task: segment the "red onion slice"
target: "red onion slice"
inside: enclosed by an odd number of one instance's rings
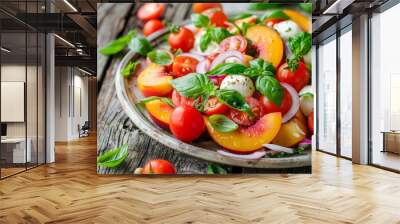
[[[306,139],[304,139],[300,142],[298,146],[301,147],[305,148],[309,147],[312,143],[310,139],[304,138]]]
[[[264,155],[265,157],[266,152],[267,151],[263,150],[256,151],[250,154],[236,154],[223,150],[217,150],[218,153],[224,156],[230,157],[238,159],[249,160],[256,160],[261,159]]]
[[[200,55],[205,57],[210,55],[210,53],[197,51],[196,50],[192,50],[188,53],[194,53],[192,54]]]
[[[228,58],[235,57],[236,59],[237,57],[240,62],[243,62],[244,58],[244,56],[239,51],[233,50],[229,50],[227,51],[222,53],[217,56],[213,61],[211,65],[210,69],[212,69],[216,66],[222,63]]]
[[[288,112],[284,115],[282,119],[282,123],[286,123],[288,121],[296,114],[299,109],[300,105],[300,100],[297,91],[290,85],[286,83],[281,83],[282,86],[286,88],[290,95],[292,99],[292,103],[291,107]]]
[[[196,71],[198,73],[204,74],[208,71],[210,64],[209,60],[205,60],[201,61],[201,62],[197,64]]]
[[[181,53],[183,54],[179,54],[179,56],[191,57],[199,61],[200,62],[204,61],[205,59],[205,57],[201,55],[194,53]]]
[[[264,144],[263,146],[271,150],[279,152],[283,152],[291,154],[295,153],[293,152],[295,151],[291,148],[284,147],[279,145],[273,144]]]

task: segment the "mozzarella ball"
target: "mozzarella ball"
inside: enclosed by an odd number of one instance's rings
[[[255,90],[255,88],[253,82],[249,77],[241,75],[230,75],[226,77],[225,77],[222,82],[220,86],[220,89],[224,89],[235,90],[241,94],[244,97],[252,96]]]
[[[290,37],[294,37],[297,34],[301,32],[302,32],[301,28],[294,22],[291,20],[285,20],[287,21],[283,21],[274,25],[274,29],[280,34],[281,38],[285,40],[286,42]]]

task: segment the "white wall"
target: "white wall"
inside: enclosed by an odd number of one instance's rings
[[[83,125],[85,121],[88,121],[88,78],[81,72],[78,69],[70,67],[56,67],[55,78],[56,79],[55,86],[55,126],[56,129],[55,134],[55,141],[67,141],[79,138],[78,125]]]

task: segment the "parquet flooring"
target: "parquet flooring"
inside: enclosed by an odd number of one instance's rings
[[[131,176],[97,176],[96,171],[96,141],[95,136],[66,144],[56,144],[56,163],[40,167],[0,181],[0,223],[152,223],[292,223],[371,223],[375,224],[400,223],[400,175],[368,166],[352,165],[351,162],[318,152],[313,153],[313,175],[265,175],[214,177],[199,177],[135,178]]]

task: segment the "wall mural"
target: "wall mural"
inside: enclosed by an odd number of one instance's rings
[[[97,163],[97,173],[102,174],[187,174],[272,173],[282,172],[297,173],[311,173],[311,137],[314,131],[314,96],[311,84],[311,13],[312,3],[288,4],[266,3],[195,3],[191,4],[163,3],[133,4],[131,12],[127,12],[124,34],[111,41],[99,46],[98,54],[118,61],[114,70],[115,88],[119,103],[108,109],[114,113],[121,112],[126,119],[119,124],[110,120],[99,123]],[[99,23],[99,40],[108,35],[104,26],[120,23],[121,15],[108,15],[106,19],[116,21]]]

